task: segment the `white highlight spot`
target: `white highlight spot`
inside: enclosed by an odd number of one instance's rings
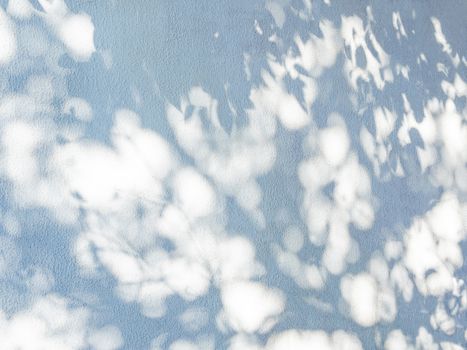
[[[0,46],[1,44],[0,53],[0,65],[5,65],[11,62],[14,57],[16,53],[17,47],[15,35],[13,25],[8,16],[0,7]]]
[[[348,303],[350,307],[350,314],[355,321],[362,326],[369,327],[373,325],[378,321],[377,312],[377,285],[375,279],[370,275],[366,273],[362,273],[352,277],[344,277],[341,282],[341,292],[344,298]]]
[[[334,166],[338,166],[343,162],[347,155],[350,145],[350,141],[346,131],[344,127],[338,126],[325,129],[320,133],[320,148],[328,164]]]
[[[288,330],[270,338],[265,349],[268,350],[308,350],[312,349],[321,350],[361,350],[362,346],[360,341],[357,337],[342,330],[337,330],[329,336],[324,330],[308,331]]]
[[[14,17],[23,19],[25,18],[29,18],[32,16],[34,9],[33,7],[28,0],[10,0],[8,3],[7,12]]]
[[[121,348],[123,344],[123,339],[119,329],[113,326],[107,326],[94,332],[90,335],[89,342],[93,349],[100,350],[115,350]]]
[[[236,282],[225,286],[222,290],[222,301],[227,318],[230,324],[235,330],[250,333],[267,330],[265,327],[269,328],[276,322],[274,318],[284,311],[285,303],[284,298],[280,292],[266,288],[262,284],[251,282]]]
[[[73,15],[65,19],[59,27],[59,36],[76,61],[87,61],[95,51],[94,41],[93,37],[94,33],[94,26],[89,16],[84,14],[77,15]]]
[[[190,217],[194,218],[206,216],[213,212],[215,208],[216,195],[212,187],[207,180],[192,168],[186,168],[179,171],[174,180],[174,188],[176,197],[182,208]]]

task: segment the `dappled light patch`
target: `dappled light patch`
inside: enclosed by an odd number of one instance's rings
[[[357,350],[362,349],[361,343],[354,335],[341,331],[336,331],[330,335],[321,330],[313,331],[305,331],[291,330],[280,333],[269,340],[265,349],[278,350],[284,350],[292,347],[295,349],[305,349],[316,348],[326,350],[340,349]]]
[[[373,32],[371,25],[372,18],[371,7],[366,8],[368,16],[368,24],[364,24],[363,20],[357,16],[342,17],[342,23],[341,32],[345,46],[349,49],[349,55],[345,55],[347,59],[344,68],[347,72],[350,85],[356,90],[358,89],[358,79],[368,82],[372,81],[378,90],[382,90],[386,84],[393,82],[393,74],[389,66],[390,59],[388,55],[381,46]],[[365,59],[365,65],[357,63],[357,55],[358,49],[362,49]]]
[[[94,40],[94,26],[89,15],[80,13],[76,14],[70,12],[64,0],[56,0],[52,1],[46,0],[38,0],[44,12],[38,12],[39,15],[44,16],[45,20],[50,26],[56,35],[62,42],[72,57],[78,61],[87,61],[95,51]],[[23,6],[20,12],[24,12],[26,5]]]
[[[13,24],[11,21],[2,9],[0,9],[0,40],[2,43],[2,49],[0,55],[0,64],[3,65],[10,63],[13,59],[16,53],[17,49],[17,44]]]
[[[272,141],[276,128],[275,122],[255,108],[249,112],[249,123],[246,127],[233,130],[230,136],[221,128],[218,118],[217,102],[199,88],[193,88],[189,97],[189,102],[183,99],[180,110],[173,105],[167,106],[167,117],[181,147],[186,152],[196,161],[198,167],[216,183],[225,194],[234,197],[240,206],[249,212],[258,223],[263,223],[264,219],[259,207],[261,200],[261,191],[254,177],[267,173],[272,168],[276,155],[275,148]]]
[[[372,226],[374,219],[374,211],[371,193],[371,185],[367,172],[359,163],[356,155],[349,152],[350,144],[346,128],[339,115],[330,116],[330,126],[321,130],[311,131],[305,143],[305,147],[310,155],[310,158],[302,161],[298,169],[298,175],[305,190],[303,202],[304,213],[308,228],[310,241],[312,244],[325,247],[322,258],[322,265],[333,274],[339,274],[344,271],[348,263],[355,262],[358,257],[358,243],[350,237],[349,228],[350,223],[360,230],[369,230]],[[332,192],[328,193],[324,190],[331,185]]]
[[[427,213],[426,218],[416,218],[406,237],[406,246],[405,263],[409,270],[414,274],[417,287],[422,294],[443,295],[447,292],[453,290],[456,282],[453,272],[463,264],[463,257],[462,252],[458,244],[464,238],[465,234],[464,226],[459,205],[457,198],[447,193],[441,199],[438,205],[437,205]]]
[[[221,297],[224,305],[225,317],[232,328],[239,332],[253,333],[256,332],[262,333],[267,332],[272,328],[277,321],[277,317],[284,311],[284,297],[279,291],[267,289],[259,283],[245,282],[239,282],[235,283],[227,284],[222,288],[222,293]]]
[[[90,319],[90,312],[84,307],[73,306],[70,301],[53,294],[49,294],[39,299],[27,310],[20,311],[11,317],[0,314],[0,333],[2,340],[2,346],[6,349],[53,349],[74,350],[85,349],[91,346],[97,350],[113,350],[119,348],[123,343],[120,332],[117,328],[110,326],[92,331],[89,335],[88,326]],[[24,337],[24,331],[28,329],[28,335]]]
[[[465,44],[460,37],[466,7],[456,0],[451,5],[385,2],[359,5],[327,1],[290,0],[169,2],[79,2],[64,0],[7,0],[0,5],[0,349],[141,349],[202,350],[357,349],[371,348],[456,350],[465,348],[467,304],[465,249],[467,229],[467,153]],[[167,10],[169,21],[157,16]]]

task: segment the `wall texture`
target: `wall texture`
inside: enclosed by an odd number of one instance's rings
[[[160,350],[301,350],[353,350],[364,349],[461,350],[467,347],[467,242],[467,2],[462,0],[424,1],[302,0],[0,0],[0,350]]]

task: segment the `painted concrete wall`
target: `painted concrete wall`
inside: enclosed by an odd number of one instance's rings
[[[467,346],[467,270],[465,261],[467,226],[467,5],[466,1],[203,0],[0,0],[0,350],[157,349],[183,350],[416,349],[461,350]]]

